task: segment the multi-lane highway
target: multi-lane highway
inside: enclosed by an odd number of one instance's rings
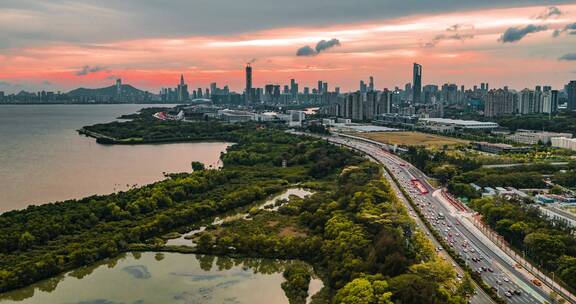
[[[400,185],[416,204],[425,218],[444,239],[466,262],[473,270],[479,272],[483,280],[497,291],[499,295],[510,303],[538,303],[551,302],[548,290],[533,283],[534,278],[488,238],[473,224],[472,217],[473,213],[454,202],[440,189],[436,189],[427,182],[427,177],[419,170],[395,155],[387,151],[382,144],[377,144],[348,137],[331,136],[324,138],[334,143],[348,146],[364,153],[386,166],[398,181]],[[422,223],[409,204],[407,204],[411,214],[437,247],[437,251],[441,254],[443,250],[430,234]],[[478,303],[487,303],[487,296],[480,292],[472,301]]]

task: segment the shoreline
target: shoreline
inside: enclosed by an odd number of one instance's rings
[[[173,138],[153,140],[122,140],[85,129],[84,127],[80,129],[76,130],[79,134],[88,137],[96,139],[96,143],[106,145],[142,145],[184,143],[226,143],[232,145],[236,143],[227,140],[211,138]]]

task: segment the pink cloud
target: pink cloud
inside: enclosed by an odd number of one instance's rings
[[[91,45],[53,44],[42,47],[11,49],[0,52],[0,80],[36,82],[49,81],[59,88],[70,89],[79,86],[93,87],[110,84],[108,77],[113,74],[122,77],[125,82],[153,91],[165,86],[174,86],[182,72],[191,87],[206,87],[212,81],[228,85],[240,91],[244,84],[242,70],[244,63],[256,57],[254,77],[255,85],[261,86],[268,82],[285,83],[294,77],[304,86],[314,87],[317,80],[321,79],[346,90],[357,88],[359,80],[374,75],[380,88],[399,86],[410,81],[411,63],[417,61],[424,65],[424,83],[454,82],[470,84],[488,81],[497,85],[531,86],[540,82],[556,85],[564,84],[574,67],[556,60],[558,54],[574,45],[574,37],[551,38],[552,31],[575,19],[576,5],[558,6],[565,14],[551,20],[541,21],[549,26],[549,31],[534,34],[514,46],[503,46],[496,41],[506,28],[538,22],[531,17],[542,11],[542,6],[465,12],[439,15],[424,15],[356,24],[345,24],[321,28],[281,28],[232,36],[201,36],[176,38],[162,38],[111,42]],[[296,50],[303,45],[337,37],[343,45],[316,57],[295,57]],[[469,39],[445,39],[437,41],[432,48],[422,48],[423,44],[433,40],[441,34],[448,35],[447,29],[456,24],[464,24],[457,29]],[[75,72],[85,65],[104,66],[107,70],[78,77]]]

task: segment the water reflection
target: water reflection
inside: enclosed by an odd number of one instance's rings
[[[0,303],[18,303],[43,304],[47,303],[78,304],[134,304],[167,303],[289,303],[280,285],[283,281],[282,272],[288,264],[303,262],[266,259],[243,259],[205,255],[190,255],[174,253],[134,252],[77,269],[68,273],[46,280],[25,288],[0,295]],[[314,294],[324,286],[318,278],[313,278],[309,293]]]

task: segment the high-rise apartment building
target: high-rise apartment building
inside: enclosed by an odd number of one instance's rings
[[[497,90],[490,90],[486,96],[484,116],[487,117],[494,117],[502,115],[514,113],[515,95],[511,92],[507,90],[499,89]]]
[[[534,92],[526,88],[527,89],[523,89],[520,93],[519,99],[517,107],[517,113],[522,114],[529,114],[533,112],[534,104]]]

